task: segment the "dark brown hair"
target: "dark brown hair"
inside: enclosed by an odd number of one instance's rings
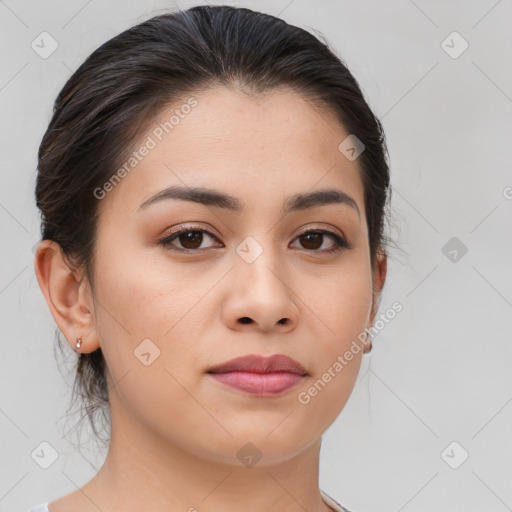
[[[276,17],[247,9],[228,6],[199,6],[187,10],[156,16],[125,31],[106,42],[93,52],[68,80],[56,99],[52,117],[39,149],[36,189],[36,203],[41,212],[41,238],[56,241],[72,267],[82,269],[93,287],[94,254],[98,199],[93,192],[107,182],[159,112],[187,94],[200,92],[216,85],[241,88],[249,93],[262,93],[285,85],[330,114],[366,145],[358,159],[364,186],[371,261],[375,264],[378,252],[386,254],[389,240],[385,233],[386,210],[391,190],[386,146],[382,127],[365,100],[358,84],[343,62],[328,45],[307,31],[291,25]],[[91,353],[81,353],[78,358],[73,393],[80,396],[95,433],[94,415],[108,409],[108,393],[104,359],[100,348]]]

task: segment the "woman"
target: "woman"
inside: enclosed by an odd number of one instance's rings
[[[386,274],[385,208],[390,192],[384,135],[353,76],[327,46],[312,35],[277,18],[243,8],[202,6],[150,19],[118,35],[98,48],[70,78],[56,100],[54,113],[39,150],[36,198],[42,217],[42,238],[35,256],[35,273],[54,319],[78,357],[76,383],[92,422],[99,403],[110,417],[110,444],[105,462],[95,477],[80,489],[33,510],[57,512],[176,510],[312,511],[347,510],[319,488],[319,457],[322,435],[341,412],[352,391],[363,355],[371,350],[370,333]]]

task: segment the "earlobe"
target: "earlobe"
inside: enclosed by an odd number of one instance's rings
[[[59,328],[66,338],[73,349],[82,352],[91,352],[97,349],[99,345],[94,323],[94,316],[93,303],[89,285],[85,277],[81,282],[68,264],[58,243],[50,240],[42,240],[37,247],[34,264],[34,268],[39,285],[53,317]],[[82,338],[81,346],[77,348],[76,345],[78,337]]]

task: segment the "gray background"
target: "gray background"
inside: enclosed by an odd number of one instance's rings
[[[504,511],[512,508],[512,371],[511,189],[512,81],[512,10],[511,1],[322,1],[286,0],[282,2],[224,2],[258,9],[281,17],[291,23],[323,33],[346,62],[364,90],[372,108],[383,121],[390,152],[397,240],[407,255],[392,252],[381,312],[398,300],[404,308],[376,337],[372,354],[364,357],[356,388],[343,412],[323,437],[320,487],[353,511]],[[94,476],[105,457],[92,443],[79,453],[66,434],[73,427],[64,417],[72,382],[65,366],[58,366],[53,351],[55,324],[41,293],[33,269],[33,247],[39,238],[39,220],[33,196],[37,148],[50,118],[53,100],[71,73],[97,46],[126,28],[174,6],[172,2],[35,1],[0,0],[1,53],[0,100],[2,110],[0,215],[2,250],[0,273],[1,348],[0,427],[2,435],[0,462],[0,510],[21,510],[71,492]],[[58,451],[58,459],[45,471],[30,456],[44,440]],[[43,60],[30,45],[45,30],[59,43],[56,52]],[[460,53],[462,40],[452,37],[441,43],[455,30],[470,46],[455,59],[444,50]],[[455,262],[445,246],[451,238],[459,256]],[[459,463],[464,449],[470,456],[457,470],[447,465]],[[181,9],[200,3],[179,1]],[[443,452],[454,440],[458,443],[453,451]],[[468,252],[461,256],[462,243]]]

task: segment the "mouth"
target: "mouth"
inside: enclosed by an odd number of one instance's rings
[[[256,396],[275,396],[296,387],[308,374],[301,364],[284,355],[277,355],[266,357],[255,355],[250,355],[233,359],[211,369],[206,373],[219,383]]]

